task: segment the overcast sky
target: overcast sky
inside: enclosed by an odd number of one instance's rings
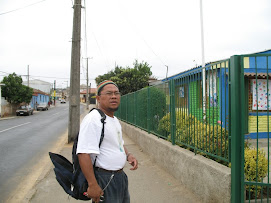
[[[150,65],[154,77],[161,79],[166,78],[166,66],[169,67],[168,77],[202,64],[201,49],[200,8],[200,0],[138,0],[134,1],[128,0],[82,0],[83,7],[82,12],[82,40],[81,53],[82,57],[93,57],[89,61],[89,76],[92,87],[96,87],[94,80],[98,75],[102,75],[113,69],[116,64],[123,67],[132,66],[135,59],[146,62]],[[73,21],[73,0],[0,0],[0,80],[5,76],[14,72],[26,81],[27,68],[29,64],[30,79],[39,79],[53,83],[55,79],[58,87],[66,87],[70,77],[72,27]],[[228,58],[232,55],[253,53],[271,49],[271,28],[270,24],[271,16],[271,0],[203,0],[203,14],[205,45],[205,61],[208,62]],[[81,84],[86,83],[86,59],[81,62]]]

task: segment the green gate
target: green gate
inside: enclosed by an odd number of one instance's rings
[[[271,196],[270,185],[271,187],[269,170],[270,154],[269,148],[271,127],[269,122],[271,98],[271,80],[269,79],[271,76],[271,56],[270,54],[255,54],[251,55],[231,56],[230,61],[229,81],[230,101],[231,150],[232,196],[231,201],[235,203],[244,202],[268,202]]]

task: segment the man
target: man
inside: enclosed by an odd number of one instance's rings
[[[84,119],[80,127],[79,137],[77,149],[77,152],[81,169],[86,178],[89,186],[85,194],[88,197],[92,198],[93,202],[99,202],[100,199],[107,203],[130,203],[130,197],[128,189],[128,179],[123,170],[122,170],[127,160],[132,166],[131,170],[136,170],[138,166],[138,163],[135,157],[130,153],[128,151],[124,145],[121,126],[118,120],[113,114],[117,110],[120,103],[120,93],[117,85],[112,81],[107,80],[99,84],[97,88],[97,100],[99,107],[106,115],[104,137],[102,144],[99,149],[99,144],[102,128],[101,117],[98,111],[94,110],[89,113]],[[95,167],[93,165],[95,161]]]

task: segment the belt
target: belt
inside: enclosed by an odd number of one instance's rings
[[[97,167],[93,168],[98,171],[101,171],[111,173],[119,173],[123,171],[123,168],[118,170],[108,170],[101,168]]]

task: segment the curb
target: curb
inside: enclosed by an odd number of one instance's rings
[[[0,121],[5,120],[13,119],[17,117],[2,117],[4,118],[0,118]]]

